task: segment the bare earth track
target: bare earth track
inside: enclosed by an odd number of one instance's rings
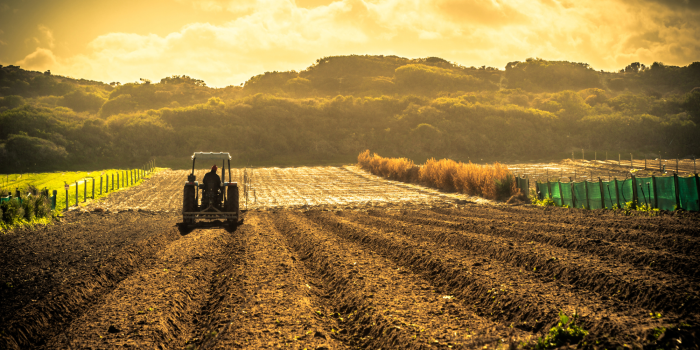
[[[257,169],[245,219],[237,228],[227,228],[216,221],[193,229],[179,226],[184,171],[163,171],[139,186],[112,194],[106,201],[89,205],[88,210],[68,212],[60,224],[0,236],[0,332],[0,349],[38,348],[49,349],[155,348],[166,349],[293,348],[297,349],[486,348],[508,347],[536,339],[557,323],[559,312],[580,314],[579,323],[591,333],[578,346],[592,348],[636,347],[665,348],[697,348],[700,307],[699,245],[700,221],[697,215],[621,216],[612,212],[500,205],[417,186],[387,181],[352,167]],[[661,326],[668,330],[657,342],[652,333]],[[241,180],[243,171],[235,171],[233,178]]]

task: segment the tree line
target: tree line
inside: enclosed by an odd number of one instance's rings
[[[302,72],[269,72],[251,78],[241,86],[210,88],[203,81],[185,76],[172,76],[155,83],[146,80],[125,84],[95,82],[26,71],[16,66],[0,68],[0,166],[10,172],[87,167],[106,160],[129,166],[153,157],[185,157],[194,151],[227,150],[241,164],[284,159],[315,161],[353,157],[368,148],[390,157],[408,157],[421,161],[433,157],[478,162],[482,159],[507,161],[555,157],[580,148],[616,151],[655,152],[660,150],[679,156],[695,155],[700,145],[697,126],[700,121],[700,87],[700,62],[681,68],[656,63],[649,68],[634,65],[619,72],[600,72],[583,63],[534,59],[509,63],[503,71],[489,67],[464,67],[435,57],[411,60],[393,56],[344,56],[323,58]]]

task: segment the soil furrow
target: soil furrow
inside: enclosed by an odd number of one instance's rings
[[[0,348],[9,349],[15,349],[40,346],[45,344],[47,339],[60,333],[67,324],[83,315],[92,305],[114,289],[123,280],[139,269],[145,260],[152,259],[155,254],[167,244],[180,238],[177,228],[163,229],[159,222],[145,224],[141,229],[151,233],[147,237],[128,246],[94,266],[85,269],[76,276],[65,281],[35,303],[27,306],[17,312],[14,317],[5,324],[3,333],[0,339]]]
[[[218,281],[210,300],[215,300],[207,309],[210,315],[201,331],[201,338],[191,340],[193,344],[199,343],[201,349],[241,347],[261,349],[274,347],[313,348],[323,347],[337,349],[347,348],[333,332],[339,328],[336,322],[320,315],[331,314],[323,289],[307,279],[301,265],[297,264],[297,259],[287,248],[282,237],[267,220],[265,216],[247,215],[246,222],[241,228],[238,247],[229,247],[242,256],[236,258],[234,264],[225,264],[219,273],[222,278]]]
[[[296,214],[287,212],[279,216],[273,216],[278,229],[286,235],[288,243],[300,254],[305,266],[319,274],[332,290],[331,299],[336,311],[343,320],[351,337],[349,341],[351,345],[366,348],[423,348],[434,346],[474,347],[524,339],[528,334],[496,324],[478,316],[456,296],[443,294],[424,279],[373,252],[336,236],[334,230],[319,226]]]
[[[646,216],[642,213],[628,216],[622,215],[620,211],[600,210],[585,210],[554,207],[541,207],[529,206],[525,207],[497,206],[473,206],[469,207],[481,209],[476,211],[464,211],[442,208],[431,209],[434,213],[463,218],[470,220],[485,220],[491,222],[503,224],[515,221],[525,223],[529,226],[561,227],[574,231],[586,230],[588,234],[595,234],[604,237],[614,236],[618,240],[647,244],[651,247],[660,245],[665,247],[669,246],[684,249],[683,244],[674,243],[674,239],[683,238],[692,242],[698,242],[700,237],[700,228],[696,227],[694,223],[697,219],[697,214],[688,212],[685,218],[683,214],[673,215]],[[595,220],[600,225],[591,225],[591,220]],[[661,236],[667,240],[660,242],[658,236]]]
[[[403,229],[369,227],[355,222],[358,215],[345,217],[324,212],[310,211],[306,215],[329,231],[334,228],[339,235],[359,242],[424,276],[447,292],[459,297],[467,304],[475,305],[480,314],[497,321],[510,323],[519,328],[536,331],[546,330],[558,321],[558,313],[561,309],[566,313],[578,312],[585,327],[591,331],[591,337],[599,337],[609,334],[615,334],[618,340],[634,343],[640,335],[656,324],[644,318],[647,310],[631,309],[614,298],[607,298],[563,283],[559,280],[544,281],[537,276],[538,272],[507,265],[487,259],[478,251],[456,250],[449,244],[441,242],[435,243],[423,238],[424,231],[407,232]],[[637,324],[633,330],[627,324]]]
[[[64,330],[63,334],[48,342],[48,348],[62,349],[69,348],[132,347],[140,348],[147,344],[163,348],[181,348],[193,330],[192,323],[196,315],[203,307],[211,278],[216,266],[215,262],[221,253],[221,247],[225,244],[228,233],[221,228],[194,230],[177,241],[172,242],[156,255],[155,259],[124,280],[98,304],[91,308]]]
[[[535,269],[542,280],[558,279],[562,282],[600,294],[603,298],[615,298],[632,306],[661,311],[671,311],[683,313],[693,313],[698,311],[700,299],[693,283],[686,278],[647,269],[640,269],[618,261],[601,261],[594,256],[530,241],[507,239],[498,236],[465,231],[457,231],[438,228],[406,224],[399,220],[386,219],[383,212],[370,212],[371,219],[363,215],[356,216],[357,220],[372,226],[384,228],[390,227],[397,228],[421,240],[428,240],[446,244],[458,249],[484,254],[491,258],[511,264],[523,269]]]
[[[489,221],[479,220],[468,222],[461,220],[457,221],[452,218],[437,218],[425,217],[433,212],[411,211],[406,214],[381,212],[380,216],[417,225],[425,225],[433,227],[443,227],[448,229],[499,237],[525,242],[532,241],[568,250],[574,250],[582,253],[595,255],[604,260],[610,261],[616,264],[621,260],[638,268],[694,277],[700,276],[698,260],[693,256],[688,256],[680,253],[667,251],[658,247],[654,250],[632,244],[617,242],[616,237],[594,238],[587,238],[586,233],[592,231],[584,228],[580,231],[569,231],[561,227],[545,227],[514,223],[510,226],[506,224],[494,224]]]

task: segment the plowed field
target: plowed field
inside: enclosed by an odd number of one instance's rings
[[[142,185],[113,194],[104,202],[91,204],[86,211],[69,211],[61,223],[44,228],[19,231],[0,237],[0,301],[0,348],[79,349],[127,348],[170,349],[288,348],[301,349],[487,348],[510,347],[539,338],[558,322],[560,312],[580,315],[578,323],[590,333],[578,346],[594,348],[634,347],[665,348],[697,348],[700,305],[700,220],[697,215],[620,216],[610,212],[500,205],[412,185],[387,181],[352,167],[257,169],[254,178],[255,189],[241,223],[232,229],[216,221],[193,228],[181,227],[180,209],[185,171],[168,171],[157,174]]]

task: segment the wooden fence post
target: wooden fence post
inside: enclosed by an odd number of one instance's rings
[[[588,193],[588,180],[585,180],[584,183],[584,188],[586,200],[586,208],[588,209],[592,208],[590,206],[590,201]]]
[[[574,187],[574,182],[572,181],[571,180],[570,184],[572,196],[572,207],[575,208],[576,208],[576,199]]]
[[[618,206],[618,209],[622,208],[620,204],[620,195],[618,186],[618,182],[615,176],[613,179],[615,186],[616,197],[616,201]]]
[[[104,176],[100,175],[100,195],[104,194],[103,193],[103,177]]]
[[[601,197],[601,208],[606,209],[607,209],[606,205],[605,204],[604,194],[603,185],[602,179],[599,176],[599,186]]]
[[[94,201],[95,195],[95,178],[93,178],[92,185],[92,198]]]
[[[87,180],[86,178],[82,181],[84,181],[84,202],[88,201],[87,200]]]
[[[633,201],[632,207],[635,209],[638,202],[638,197],[637,184],[636,177],[633,175],[631,176],[632,180],[633,194],[632,203]]]
[[[680,200],[679,182],[678,177],[678,173],[674,174],[674,185],[676,204],[676,210],[681,209]]]
[[[656,177],[652,175],[652,188],[654,196],[654,208],[657,208],[658,210],[658,201],[657,190]]]
[[[695,180],[697,196],[698,196],[700,202],[700,180],[697,173],[695,173]]]
[[[66,185],[65,190],[65,200],[66,204],[64,210],[65,211],[67,211],[69,206],[69,187],[70,186]]]
[[[75,194],[76,202],[75,200],[76,206],[78,206],[79,200],[79,194],[78,190],[79,184],[77,180],[75,183],[76,189]]]
[[[561,177],[558,182],[558,184],[562,206],[565,205],[564,200],[564,198],[562,190],[561,181]]]
[[[529,193],[530,186],[529,177],[526,177],[526,183],[528,191]]]

